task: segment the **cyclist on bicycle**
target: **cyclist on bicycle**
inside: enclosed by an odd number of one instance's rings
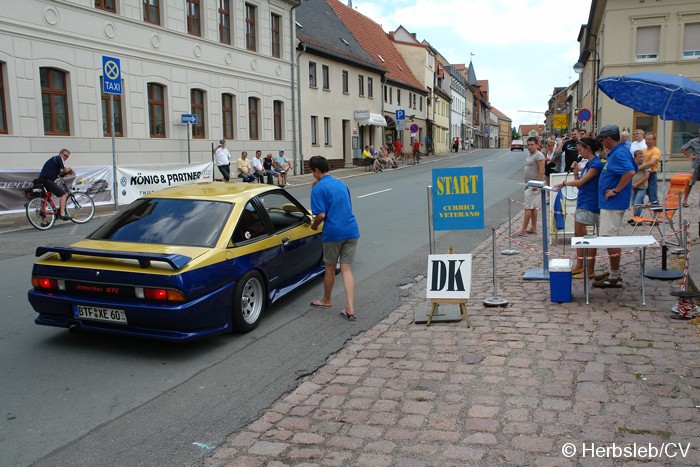
[[[58,197],[60,202],[59,213],[59,218],[63,220],[70,220],[70,216],[67,216],[65,211],[68,195],[66,191],[58,185],[55,181],[58,177],[74,173],[73,169],[65,166],[64,162],[70,157],[70,151],[66,149],[61,149],[58,155],[52,157],[46,161],[40,173],[39,178],[49,192]]]

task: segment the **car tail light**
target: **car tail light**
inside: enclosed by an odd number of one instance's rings
[[[167,301],[186,301],[183,293],[177,290],[171,289],[145,288],[143,288],[143,297],[150,300]]]
[[[32,284],[35,288],[39,289],[52,290],[59,290],[59,284],[56,279],[48,278],[33,276],[32,279]]]

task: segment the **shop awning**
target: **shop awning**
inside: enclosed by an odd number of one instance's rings
[[[433,120],[427,119],[426,121],[430,123],[431,125],[436,126],[442,129],[447,130],[448,130],[448,128],[444,126],[440,125],[440,124]]]
[[[380,114],[373,113],[369,113],[368,116],[366,115],[361,118],[357,118],[358,126],[372,125],[386,127],[387,125],[385,118]]]

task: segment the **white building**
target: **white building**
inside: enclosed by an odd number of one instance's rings
[[[120,165],[188,162],[186,126],[181,125],[181,114],[196,114],[199,122],[191,127],[191,162],[211,160],[212,143],[224,137],[233,156],[244,150],[277,150],[284,146],[293,156],[294,134],[292,58],[294,54],[292,9],[300,2],[293,0],[221,0],[215,1],[189,0],[4,0],[0,31],[0,67],[2,116],[0,126],[0,168],[39,168],[48,157],[64,147],[72,151],[71,166],[108,165],[112,162],[110,119],[106,95],[102,93],[102,56],[120,58],[123,93],[115,98],[116,152]]]
[[[306,164],[311,156],[323,155],[334,168],[353,166],[353,159],[361,157],[362,147],[371,145],[378,149],[383,143],[383,132],[387,124],[382,112],[382,83],[385,70],[357,41],[326,0],[306,0],[296,11],[298,45],[297,52],[300,73],[299,84],[300,103],[299,107],[300,137],[302,160]]]

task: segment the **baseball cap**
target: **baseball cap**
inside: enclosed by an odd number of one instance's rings
[[[285,152],[285,150],[284,149],[280,149],[279,152]]]
[[[602,140],[605,137],[611,137],[615,136],[619,137],[620,134],[618,125],[605,125],[600,131],[596,137],[598,141]]]

